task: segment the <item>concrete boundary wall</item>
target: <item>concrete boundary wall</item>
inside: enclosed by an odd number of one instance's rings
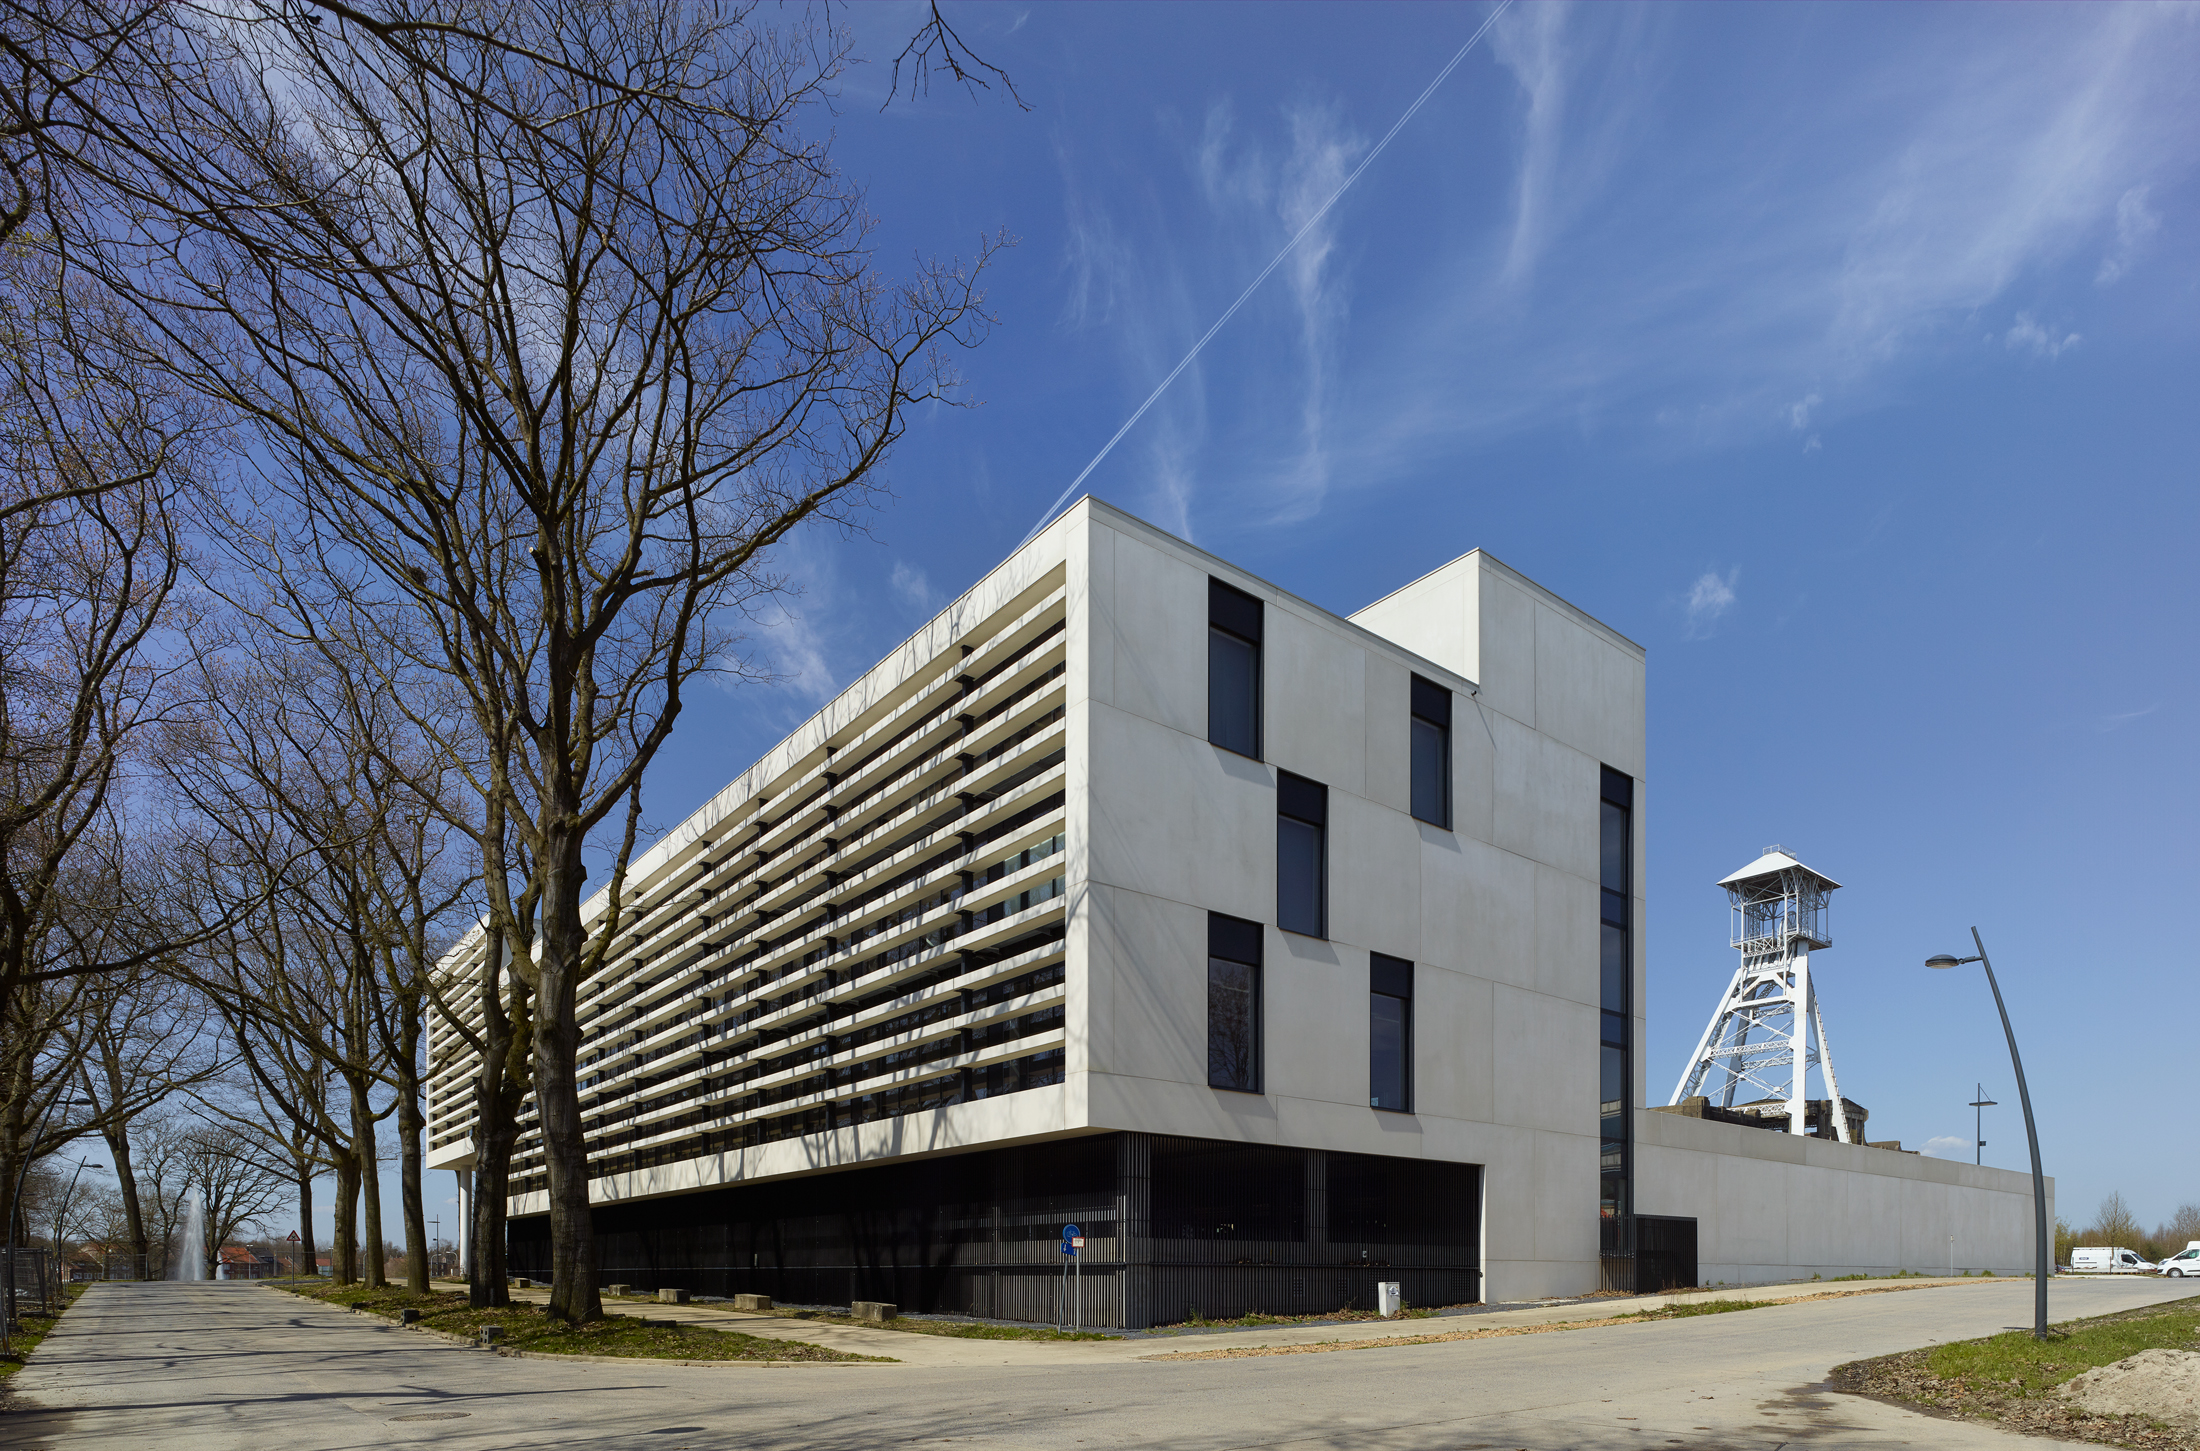
[[[1697,1219],[1699,1284],[1737,1284],[1860,1273],[1883,1274],[1907,1270],[1939,1275],[1955,1272],[1992,1270],[1997,1275],[2031,1273],[2035,1244],[2031,1176],[2022,1173],[1644,1110],[1637,1115],[1636,1194],[1639,1213]],[[2055,1182],[2049,1178],[2047,1210],[2053,1222]]]

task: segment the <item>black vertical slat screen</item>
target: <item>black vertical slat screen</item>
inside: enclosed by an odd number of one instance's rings
[[[610,1206],[595,1211],[599,1279],[649,1289],[678,1286],[696,1294],[766,1293],[785,1303],[842,1305],[855,1298],[890,1300],[904,1309],[1052,1323],[1057,1313],[1061,1225],[1076,1222],[1088,1238],[1082,1274],[1086,1324],[1129,1328],[1256,1313],[1308,1313],[1374,1305],[1377,1281],[1398,1280],[1409,1303],[1438,1306],[1479,1300],[1479,1166],[1131,1134],[1108,1134]],[[549,1271],[548,1219],[535,1216],[510,1222],[512,1274],[542,1276]]]

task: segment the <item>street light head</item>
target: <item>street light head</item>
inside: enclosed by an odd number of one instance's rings
[[[1925,964],[1928,968],[1937,969],[1950,969],[1958,966],[1964,960],[1948,954],[1939,954],[1928,958]]]

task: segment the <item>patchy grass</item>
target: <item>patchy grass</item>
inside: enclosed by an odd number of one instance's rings
[[[502,1327],[502,1346],[537,1353],[707,1361],[840,1362],[891,1360],[837,1351],[807,1342],[772,1339],[691,1324],[645,1325],[640,1317],[618,1314],[576,1328],[551,1319],[542,1306],[519,1302],[497,1309],[473,1309],[462,1292],[436,1291],[418,1296],[396,1286],[370,1290],[358,1285],[301,1284],[294,1291],[283,1281],[268,1281],[271,1287],[336,1306],[355,1309],[395,1321],[403,1309],[417,1309],[423,1327],[472,1338],[488,1325]]]
[[[1291,1326],[1337,1322],[1370,1322],[1393,1323],[1400,1320],[1417,1320],[1436,1317],[1442,1309],[1463,1307],[1434,1307],[1408,1306],[1393,1317],[1384,1317],[1377,1312],[1348,1305],[1342,1309],[1298,1315],[1275,1315],[1256,1312],[1233,1318],[1211,1319],[1196,1311],[1185,1321],[1170,1325],[1153,1327],[1152,1334],[1174,1333],[1189,1329],[1222,1329]]]
[[[865,1328],[965,1339],[1029,1341],[1097,1341],[1118,1338],[1109,1334],[1096,1331],[1059,1331],[1049,1326],[1016,1326],[902,1316],[883,1322],[863,1320],[838,1312],[779,1308],[770,1313],[784,1317]]]
[[[1994,1421],[2016,1430],[2128,1446],[2200,1448],[2200,1436],[2122,1417],[2093,1416],[2053,1395],[2054,1390],[2077,1375],[2148,1349],[2200,1350],[2200,1298],[2055,1325],[2046,1341],[2034,1340],[2027,1329],[1839,1366],[1833,1376],[1842,1389],[1933,1408],[1961,1417]]]
[[[1787,1303],[1791,1301],[1722,1299],[1697,1302],[1677,1303],[1653,1309],[1631,1312],[1617,1318],[1631,1320],[1667,1320],[1750,1310]]]
[[[59,1319],[87,1288],[86,1284],[72,1283],[63,1286],[63,1304],[60,1314],[49,1316],[32,1313],[19,1314],[18,1323],[21,1328],[8,1336],[9,1350],[0,1356],[0,1379],[11,1376],[22,1367],[31,1351],[53,1330]]]

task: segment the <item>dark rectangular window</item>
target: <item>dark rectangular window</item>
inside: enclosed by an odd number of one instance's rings
[[[1261,727],[1263,608],[1260,599],[1210,578],[1209,738],[1212,743],[1237,753],[1258,759],[1261,753]]]
[[[1209,1085],[1214,1088],[1257,1093],[1261,1091],[1262,1062],[1261,1027],[1262,929],[1260,924],[1215,913],[1209,913],[1208,1004]]]
[[[1452,692],[1416,675],[1411,677],[1411,814],[1418,819],[1449,830],[1451,824],[1451,752],[1450,739]]]
[[[1370,956],[1370,1105],[1376,1109],[1411,1112],[1413,963],[1377,953]]]
[[[1279,772],[1277,857],[1278,925],[1285,930],[1313,937],[1326,937],[1326,786],[1285,772]]]
[[[1600,772],[1600,1139],[1600,1189],[1601,1249],[1606,1255],[1625,1256],[1632,1253],[1630,1092],[1631,1082],[1631,853],[1632,779],[1607,767]]]

